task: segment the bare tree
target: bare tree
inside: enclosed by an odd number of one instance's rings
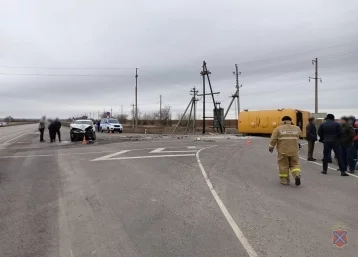
[[[127,123],[129,115],[124,113],[122,114],[117,115],[117,119],[122,123],[124,124]]]

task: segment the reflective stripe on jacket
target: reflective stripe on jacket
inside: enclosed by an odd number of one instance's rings
[[[282,154],[289,156],[293,156],[298,154],[299,147],[298,146],[299,136],[301,135],[301,131],[300,128],[294,125],[291,125],[291,122],[289,122],[285,121],[284,124],[276,128],[272,133],[269,147],[273,148],[277,145],[277,151]]]

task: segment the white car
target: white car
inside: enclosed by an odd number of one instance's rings
[[[70,124],[70,137],[72,142],[78,140],[82,140],[85,135],[86,140],[96,140],[96,136],[94,124],[93,124],[92,120],[75,120],[74,122]]]
[[[117,119],[107,118],[109,119],[103,119],[101,120],[100,129],[101,132],[105,132],[105,131],[109,133],[110,132],[116,132],[122,133],[123,131],[123,127],[119,122]]]

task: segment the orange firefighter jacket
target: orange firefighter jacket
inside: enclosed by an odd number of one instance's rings
[[[276,128],[274,130],[271,136],[271,139],[269,147],[272,151],[277,144],[277,151],[281,154],[289,156],[294,156],[298,154],[298,145],[299,137],[301,134],[301,129],[297,126],[293,125],[292,126],[290,121],[284,121],[283,124]]]

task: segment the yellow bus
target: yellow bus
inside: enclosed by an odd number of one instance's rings
[[[275,110],[266,110],[250,111],[246,110],[240,113],[238,124],[239,132],[245,134],[270,135],[273,131],[273,130],[281,124],[281,120],[283,116],[288,116],[292,118],[292,122],[299,127],[302,131],[301,137],[306,137],[306,125],[307,127],[309,117],[311,117],[311,112],[294,109],[277,109]]]

